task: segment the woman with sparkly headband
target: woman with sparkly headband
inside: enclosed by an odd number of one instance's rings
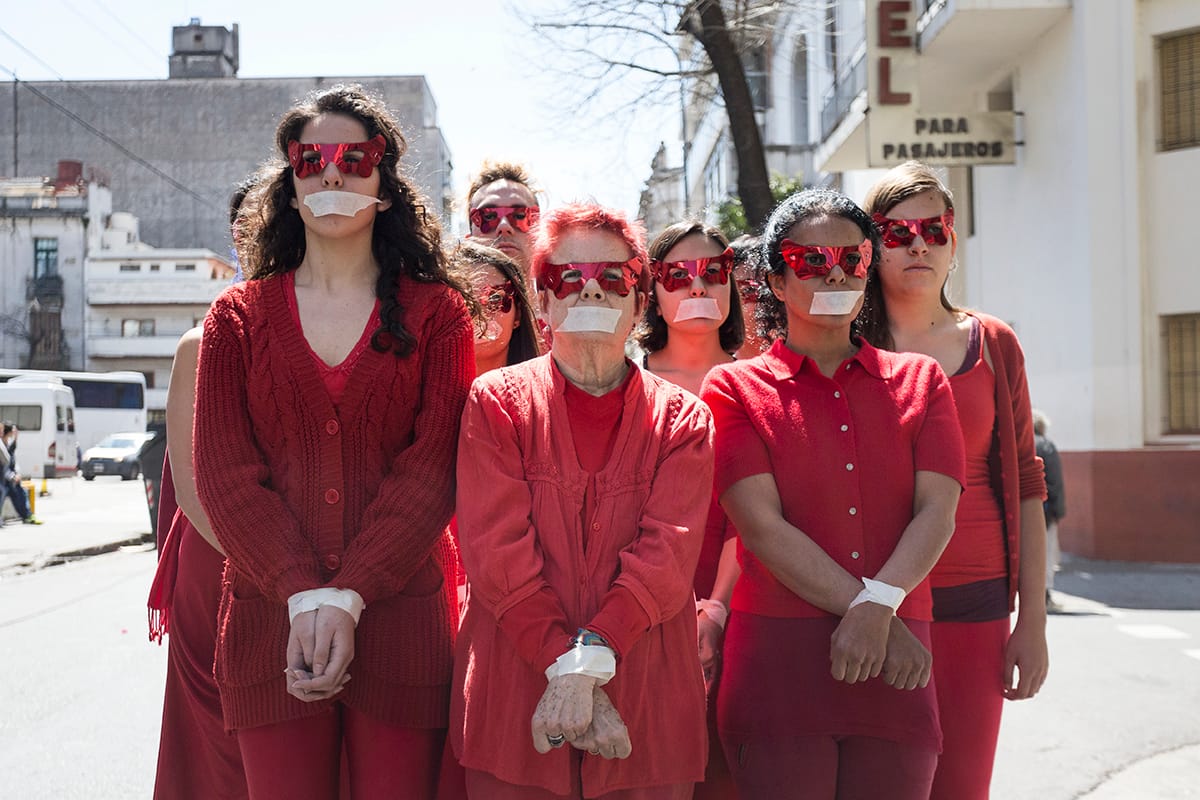
[[[625,340],[643,309],[650,279],[641,231],[619,212],[593,205],[573,205],[547,212],[535,232],[532,264],[541,314],[555,333],[549,355],[482,375],[474,384],[464,413],[458,464],[458,521],[470,592],[457,646],[451,737],[471,798],[687,798],[703,775],[705,750],[703,681],[696,654],[696,629],[691,582],[701,544],[711,488],[711,415],[696,397],[640,369],[624,356]]]
[[[1004,699],[1017,700],[1035,696],[1047,676],[1049,659],[1045,633],[1045,522],[1041,503],[1046,494],[1041,460],[1036,455],[1031,405],[1021,347],[1011,327],[995,317],[954,307],[945,292],[957,245],[952,196],[933,170],[915,161],[891,169],[868,193],[866,204],[883,237],[882,258],[866,284],[867,300],[861,319],[865,337],[878,347],[896,351],[922,353],[936,358],[949,377],[967,450],[967,485],[958,507],[954,536],[931,574],[934,622],[932,628],[935,678],[941,711],[944,746],[931,797],[943,800],[982,800],[988,797]],[[1009,626],[1014,604],[1019,607],[1014,628]]]
[[[879,351],[855,335],[852,326],[879,240],[870,219],[848,197],[825,190],[808,190],[788,198],[771,214],[762,238],[770,294],[761,297],[759,315],[784,336],[758,357],[713,368],[701,391],[716,420],[716,485],[722,504],[739,532],[742,573],[734,589],[724,645],[717,723],[730,768],[741,797],[868,798],[918,799],[926,797],[940,748],[936,700],[929,678],[929,591],[925,578],[950,535],[963,473],[962,443],[946,378],[932,358]]]
[[[337,796],[343,753],[353,798],[433,797],[447,727],[455,615],[453,587],[444,576],[452,568],[453,546],[445,529],[452,512],[455,450],[461,412],[473,372],[470,306],[478,306],[473,291],[448,271],[436,218],[399,171],[406,141],[382,103],[359,88],[338,86],[312,95],[285,113],[275,134],[280,159],[264,177],[255,211],[244,222],[246,280],[220,295],[206,318],[200,352],[195,415],[195,473],[200,502],[227,557],[215,665],[226,727],[237,732],[251,797],[326,798]]]
[[[714,365],[730,362],[742,343],[744,332],[741,304],[733,274],[734,254],[720,229],[695,221],[684,221],[668,226],[648,246],[653,283],[646,310],[633,338],[646,353],[643,367],[697,395],[704,377]],[[711,502],[702,550],[693,583],[697,601],[699,652],[708,690],[710,749],[705,781],[696,787],[695,797],[712,798],[732,797],[733,788],[715,730],[715,702],[719,676],[718,654],[730,593],[737,576],[732,526],[714,497]],[[721,560],[726,560],[725,571],[717,570]],[[727,549],[730,558],[722,559]]]

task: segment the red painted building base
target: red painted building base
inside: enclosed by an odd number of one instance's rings
[[[1200,449],[1145,448],[1136,450],[1116,451],[1061,452],[1068,514],[1059,524],[1061,550],[1092,559],[1145,562],[1200,563]]]

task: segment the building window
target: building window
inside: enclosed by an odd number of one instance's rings
[[[119,266],[119,272],[140,272],[141,268],[141,264],[131,263],[124,263]]]
[[[1161,150],[1169,150],[1200,146],[1200,30],[1161,38],[1159,42],[1160,92],[1161,118]]]
[[[51,275],[58,275],[58,243],[56,238],[34,238],[34,277],[38,278]]]
[[[1168,315],[1163,318],[1163,334],[1165,346],[1166,408],[1166,434],[1200,434],[1200,314]]]
[[[149,271],[156,272],[160,271],[160,264],[153,263],[149,265]]]
[[[801,36],[797,41],[793,56],[792,87],[793,133],[793,141],[798,144],[806,144],[810,143],[809,123],[808,50],[805,37]]]
[[[124,319],[122,322],[122,337],[130,337],[155,336],[155,321],[152,319]]]
[[[180,272],[194,272],[196,269],[196,265],[193,263],[188,263],[184,264],[175,264],[175,271]]]

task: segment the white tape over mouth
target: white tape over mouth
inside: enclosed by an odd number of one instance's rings
[[[569,308],[563,321],[555,330],[556,333],[578,333],[587,332],[614,333],[622,314],[621,310],[594,306],[574,306]]]
[[[687,298],[679,302],[674,321],[679,322],[691,319],[707,319],[720,320],[722,316],[716,299],[706,297],[702,298]]]
[[[842,315],[852,313],[859,300],[863,295],[863,290],[845,290],[841,291],[821,291],[814,293],[809,313],[816,315]]]
[[[354,217],[359,211],[382,201],[377,198],[352,192],[329,190],[308,195],[304,200],[304,204],[309,207],[315,217],[333,214]]]
[[[483,332],[479,333],[475,336],[475,340],[479,342],[492,342],[497,340],[501,337],[503,330],[499,322],[493,318],[489,318]]]

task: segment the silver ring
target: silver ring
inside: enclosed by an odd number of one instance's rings
[[[565,736],[561,734],[556,734],[554,735],[547,735],[547,741],[551,746],[556,748],[562,746],[565,741]]]

